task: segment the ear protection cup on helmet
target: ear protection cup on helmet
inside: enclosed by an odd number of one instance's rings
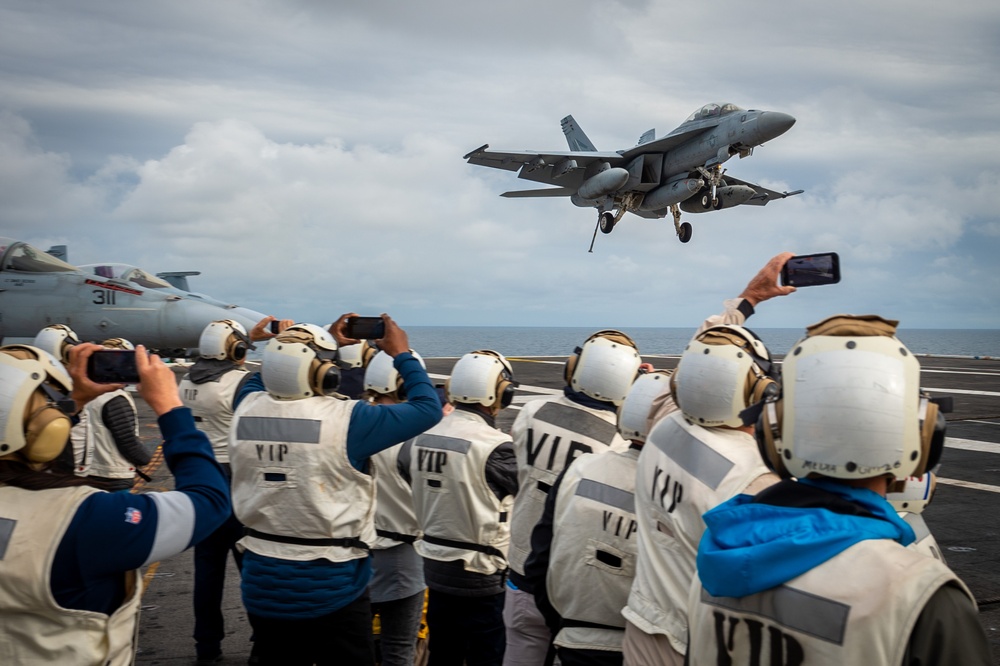
[[[25,422],[25,445],[20,452],[30,463],[46,463],[56,458],[65,448],[69,440],[72,423],[69,417],[49,401],[42,391],[35,391],[29,402]]]
[[[310,372],[310,387],[315,394],[320,395],[329,395],[335,392],[339,388],[341,377],[341,373],[340,369],[333,360],[326,360],[317,358],[312,361]]]
[[[946,421],[937,404],[931,402],[928,395],[921,395],[919,411],[920,417],[921,454],[919,463],[912,476],[921,476],[936,467],[943,451],[946,431]]]
[[[497,392],[499,396],[499,404],[501,409],[509,407],[513,400],[515,392],[516,383],[512,381],[510,375],[504,370],[497,385]]]
[[[785,466],[778,449],[778,444],[781,440],[781,420],[783,416],[782,402],[777,391],[766,400],[755,425],[755,436],[761,456],[766,466],[782,478],[790,478],[791,474]]]
[[[245,359],[248,349],[247,343],[234,334],[231,334],[227,340],[226,345],[226,357],[233,361],[241,361]]]
[[[768,375],[756,373],[756,365],[751,370],[755,377],[753,383],[749,385],[749,390],[746,403],[748,406],[753,405],[769,397],[776,397],[780,391],[780,386],[777,381]]]
[[[582,348],[578,346],[575,348],[573,353],[567,359],[564,366],[564,380],[567,385],[572,385],[572,379],[579,357],[582,352]]]

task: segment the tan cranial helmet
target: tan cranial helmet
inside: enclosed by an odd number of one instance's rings
[[[104,348],[109,349],[128,351],[134,351],[135,347],[131,342],[123,338],[110,338],[103,341],[101,344]]]
[[[64,367],[56,358],[44,350],[29,345],[9,345],[0,348],[0,408],[0,458],[19,458],[29,463],[46,463],[57,457],[66,446],[72,424],[65,411],[69,409],[69,395],[72,389],[72,382]]]
[[[766,400],[757,422],[756,434],[765,462],[780,475],[801,478],[816,476],[846,479],[863,479],[888,475],[898,479],[922,475],[937,463],[944,443],[945,421],[936,404],[919,387],[920,367],[918,361],[894,335],[897,323],[874,316],[837,315],[808,328],[806,337],[796,343],[784,360],[782,396]]]
[[[594,399],[612,403],[617,406],[623,402],[635,379],[642,361],[636,343],[626,334],[616,330],[607,329],[594,333],[568,357],[564,370],[565,383],[574,391],[582,393]]]
[[[685,417],[693,423],[708,427],[724,426],[737,427],[744,425],[740,415],[743,410],[777,391],[777,382],[772,375],[770,354],[761,340],[748,329],[733,324],[708,328],[688,344],[671,379],[671,387],[675,401]]]

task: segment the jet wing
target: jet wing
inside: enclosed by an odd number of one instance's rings
[[[576,193],[577,188],[556,187],[557,188],[550,188],[527,190],[510,191],[502,193],[500,196],[508,198],[526,198],[549,197],[556,197],[571,196]]]
[[[463,156],[471,164],[510,171],[516,171],[525,167],[526,174],[553,165],[567,165],[571,160],[576,162],[575,169],[584,169],[591,163],[597,161],[609,161],[614,166],[622,161],[622,155],[616,152],[588,151],[542,152],[521,151],[509,152],[487,150],[487,144]]]
[[[747,182],[727,175],[723,177],[727,184],[745,185],[754,189],[756,193],[748,200],[741,205],[755,205],[762,206],[775,199],[781,199],[803,193],[805,190],[798,190],[790,192],[780,192],[768,189],[756,184]]]

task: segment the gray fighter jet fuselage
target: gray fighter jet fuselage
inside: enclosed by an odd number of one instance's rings
[[[490,151],[487,144],[464,156],[468,163],[517,172],[519,178],[557,187],[505,192],[502,196],[515,198],[567,196],[577,206],[598,208],[598,229],[609,234],[627,211],[648,218],[661,218],[672,213],[677,235],[681,242],[688,243],[692,234],[691,224],[680,222],[681,211],[697,213],[743,205],[764,205],[774,198],[784,198],[802,192],[779,192],[727,176],[721,165],[733,156],[748,157],[756,147],[786,132],[796,122],[792,116],[780,112],[748,110],[728,104],[705,104],[669,134],[657,140],[654,130],[646,131],[635,147],[614,152],[599,152],[570,115],[561,122],[570,152]]]
[[[151,349],[176,350],[196,348],[203,329],[212,321],[226,319],[238,321],[248,330],[265,316],[258,312],[187,294],[160,280],[159,284],[143,282],[150,275],[142,271],[131,277],[123,273],[106,276],[83,270],[26,243],[7,238],[0,238],[0,339],[17,338],[32,338],[44,327],[55,324],[67,324],[82,340],[99,341],[112,337],[121,337]]]

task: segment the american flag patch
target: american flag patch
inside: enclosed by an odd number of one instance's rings
[[[129,507],[125,513],[125,522],[132,524],[138,524],[142,521],[142,516],[141,511],[135,508]]]

